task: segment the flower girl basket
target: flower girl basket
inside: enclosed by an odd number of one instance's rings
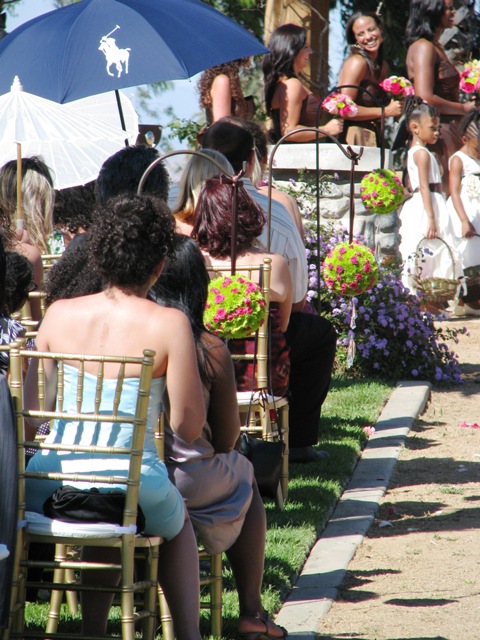
[[[427,238],[422,238],[417,246],[415,254],[415,265],[416,271],[415,282],[418,290],[425,295],[427,302],[436,303],[446,303],[452,300],[456,297],[459,284],[459,279],[436,277],[431,277],[421,278],[421,268],[418,262],[421,251],[422,244],[430,240]],[[447,243],[442,239],[437,237],[436,240],[443,243],[447,249],[452,266],[453,272],[455,272],[455,260],[451,249]]]

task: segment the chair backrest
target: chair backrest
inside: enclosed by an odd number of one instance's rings
[[[270,300],[271,258],[266,257],[261,264],[246,266],[236,264],[236,273],[243,275],[260,285],[266,301],[265,307],[266,311],[265,320],[254,336],[257,342],[256,349],[256,353],[252,353],[232,354],[232,360],[240,360],[255,361],[256,365],[256,371],[257,387],[260,389],[268,389],[269,377],[269,328]],[[212,279],[219,275],[230,274],[230,266],[220,267],[209,266],[208,271]]]
[[[57,261],[61,258],[62,254],[63,253],[58,253],[56,254],[42,254],[41,257],[44,272],[47,272],[51,267],[55,265]]]
[[[19,493],[19,518],[23,520],[25,507],[25,478],[33,478],[37,481],[54,480],[68,484],[77,481],[88,483],[85,487],[101,484],[124,485],[126,493],[123,521],[123,527],[132,527],[136,522],[140,475],[154,359],[154,351],[145,350],[142,357],[132,357],[47,353],[23,350],[24,341],[17,341],[10,350],[10,386],[15,411],[18,443]],[[45,421],[58,420],[82,423],[82,429],[88,424],[118,423],[124,425],[132,425],[132,439],[119,446],[100,446],[86,442],[85,444],[72,444],[77,438],[69,438],[69,443],[29,441],[25,440],[25,421],[28,417]],[[36,472],[25,472],[25,450],[29,448],[91,454],[100,454],[104,456],[124,456],[128,470],[124,475],[98,475],[94,473]],[[39,410],[29,410],[25,407],[22,376],[22,361],[26,357],[37,372]],[[125,375],[126,365],[139,365],[139,379],[135,412],[126,412],[122,405],[122,394],[127,379]],[[45,408],[46,383],[45,376],[45,367],[51,368],[53,363],[56,369],[55,391],[56,395],[56,408],[50,411]],[[105,378],[104,371],[106,362],[118,364],[118,374],[115,380]],[[69,379],[76,380],[74,389],[67,389],[65,382],[66,367],[72,367],[78,371]],[[107,379],[112,397],[111,403],[102,398]],[[90,371],[96,366],[96,374],[86,372],[86,363]]]

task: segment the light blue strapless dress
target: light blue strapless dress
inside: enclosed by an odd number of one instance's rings
[[[182,496],[170,481],[164,463],[158,459],[154,436],[154,430],[160,412],[165,385],[165,378],[154,378],[152,382],[140,484],[139,501],[146,519],[145,535],[160,535],[170,539],[176,536],[183,527],[185,512]],[[117,458],[112,456],[50,451],[37,451],[26,468],[30,471],[60,471],[70,473],[94,473],[101,476],[113,474],[121,476],[128,474],[128,461],[125,455]],[[47,442],[64,442],[86,445],[97,444],[103,446],[122,446],[130,444],[132,425],[119,423],[104,423],[69,421],[55,421],[54,427],[47,437]],[[27,480],[26,492],[27,500],[27,510],[43,513],[43,504],[62,483],[55,481]],[[119,411],[126,415],[133,415],[135,411],[139,378],[127,378],[124,382]],[[76,396],[78,369],[65,364],[65,388],[64,411],[76,412]],[[83,412],[93,412],[96,383],[96,376],[85,373]],[[104,379],[100,411],[111,412],[116,386],[116,379]],[[125,489],[122,485],[98,484],[99,490]],[[87,487],[83,482],[68,482],[68,484],[82,489]]]

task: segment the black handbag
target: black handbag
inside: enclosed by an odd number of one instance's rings
[[[250,435],[244,433],[241,435],[239,451],[249,459],[253,465],[255,478],[261,495],[268,498],[275,498],[280,480],[285,445],[282,440],[274,441],[266,441],[262,439],[249,436]]]
[[[105,492],[101,492],[94,487],[87,490],[83,490],[67,485],[58,488],[44,503],[44,515],[50,518],[57,519],[67,522],[97,523],[102,522],[122,525],[125,502],[125,492],[120,490],[112,490]],[[139,504],[137,514],[137,532],[142,532],[145,527],[145,517]]]

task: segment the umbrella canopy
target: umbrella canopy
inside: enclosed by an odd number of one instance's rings
[[[21,156],[40,155],[51,170],[55,188],[59,189],[86,183],[95,179],[104,161],[124,145],[126,136],[136,138],[138,131],[138,119],[129,100],[124,95],[122,102],[127,114],[126,121],[130,128],[126,133],[120,126],[114,93],[109,97],[100,96],[97,104],[91,103],[97,100],[88,99],[67,105],[61,105],[57,103],[23,91],[17,77],[11,89],[7,94],[0,96],[0,166],[11,160],[18,159],[17,145],[21,144]],[[118,127],[112,124],[118,122]]]
[[[26,89],[31,93],[62,103],[117,89],[160,81],[188,78],[205,69],[224,62],[251,55],[266,53],[267,49],[248,31],[218,11],[198,0],[84,0],[34,18],[7,35],[0,43],[0,67],[21,78]],[[0,81],[0,94],[8,91],[4,73]]]

